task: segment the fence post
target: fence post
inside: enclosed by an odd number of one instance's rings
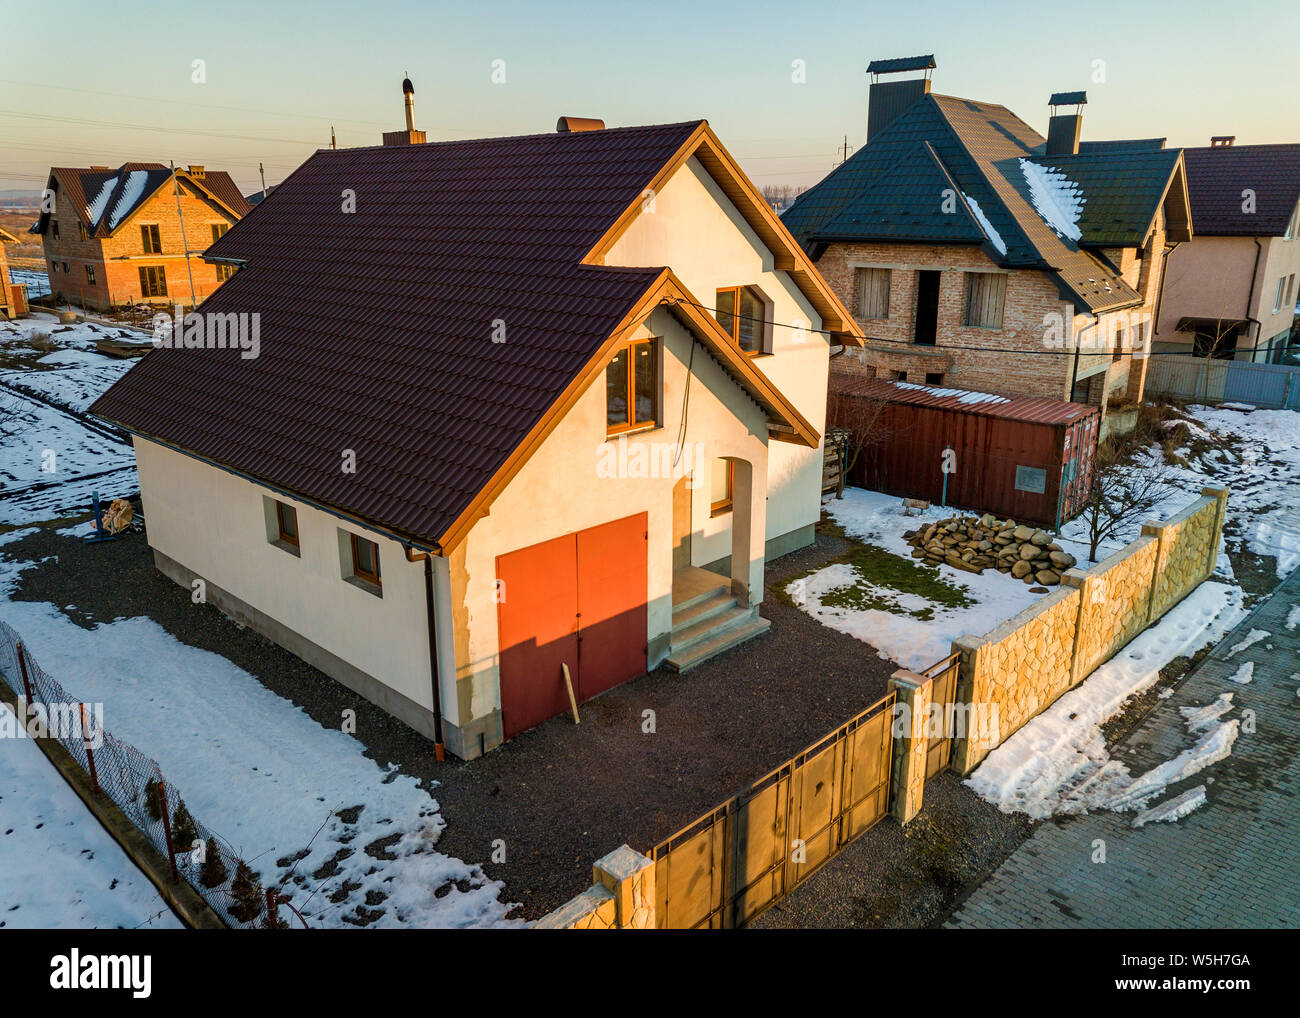
[[[87,756],[89,772],[91,779],[93,792],[98,795],[101,791],[98,779],[87,721],[86,705],[81,701],[80,709],[83,743]]]
[[[172,883],[179,883],[179,877],[171,828],[170,817],[165,789],[165,782],[160,778],[157,783],[158,795],[161,808],[162,818],[172,876]]]
[[[615,924],[617,929],[653,929],[656,925],[655,863],[625,844],[600,859],[593,865],[593,883],[602,886],[613,895],[615,906]],[[729,899],[723,898],[724,911],[729,908]]]
[[[30,708],[33,703],[33,695],[25,656],[22,641],[16,642],[16,649],[18,661],[28,707]]]
[[[895,726],[889,809],[892,815],[901,823],[906,824],[919,812],[922,804],[929,749],[928,729],[933,687],[932,679],[904,669],[893,672],[888,687],[896,693],[895,708],[890,722]],[[903,722],[903,733],[896,730],[899,719]],[[944,731],[939,737],[947,737],[950,733]]]

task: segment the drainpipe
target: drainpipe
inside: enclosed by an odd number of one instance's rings
[[[1163,304],[1163,296],[1167,274],[1167,266],[1170,255],[1180,246],[1182,242],[1176,242],[1172,245],[1166,245],[1162,254],[1161,273],[1158,289],[1155,315],[1152,327],[1151,339],[1153,342],[1159,330],[1160,316]]]
[[[1256,253],[1244,316],[1248,323],[1254,320],[1262,329],[1262,324],[1251,316],[1253,298],[1262,248],[1259,238],[1257,236],[1253,238],[1256,248]],[[1254,362],[1254,349],[1252,345],[1251,361]],[[1257,329],[1255,342],[1258,342],[1259,329]]]
[[[438,650],[436,631],[436,618],[432,564],[432,555],[428,552],[416,552],[413,547],[408,545],[405,550],[408,561],[415,562],[423,558],[426,601],[426,612],[435,726],[435,760],[442,763],[445,759],[445,748],[443,738],[443,722],[441,702]]]
[[[1075,355],[1073,360],[1071,381],[1070,388],[1070,400],[1072,401],[1075,387],[1077,383],[1077,375],[1080,358],[1082,336],[1089,331],[1098,327],[1099,323],[1099,316],[1093,316],[1093,322],[1078,333],[1075,337]]]

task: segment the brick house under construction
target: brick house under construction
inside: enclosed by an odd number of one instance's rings
[[[1100,406],[1106,432],[1108,408],[1141,398],[1165,258],[1172,244],[1192,237],[1182,150],[1164,148],[1162,141],[1079,142],[1084,92],[1054,94],[1047,139],[1002,106],[931,93],[929,76],[935,61],[928,57],[873,62],[867,143],[784,213],[783,220],[866,333],[866,347],[833,359],[833,371],[1012,396],[1050,397]],[[881,81],[880,75],[924,71],[923,78]]]
[[[195,166],[174,171],[158,163],[128,163],[115,170],[103,167],[51,169],[47,187],[52,196],[53,211],[43,212],[31,231],[41,236],[51,290],[57,302],[95,310],[139,302],[193,306],[209,296],[233,271],[230,267],[206,263],[201,253],[251,209],[228,173]]]

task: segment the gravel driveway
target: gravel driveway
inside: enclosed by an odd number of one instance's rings
[[[448,826],[438,848],[466,860],[481,862],[490,875],[507,883],[503,899],[521,902],[524,917],[536,918],[588,886],[593,861],[624,842],[645,851],[883,696],[894,666],[857,640],[823,626],[779,597],[769,596],[760,609],[774,623],[770,632],[682,676],[661,668],[584,704],[579,728],[564,717],[553,719],[473,763],[435,763],[431,743],[263,637],[231,622],[211,606],[191,604],[189,592],[157,574],[142,534],[97,546],[46,529],[0,549],[5,558],[44,560],[23,574],[14,598],[59,604],[71,619],[87,627],[125,616],[147,615],[180,640],[224,656],[331,728],[346,707],[357,711],[358,737],[375,759],[433,783]],[[821,534],[814,545],[771,564],[769,585],[824,564],[847,550],[842,538]],[[655,711],[655,733],[643,733],[643,710]]]

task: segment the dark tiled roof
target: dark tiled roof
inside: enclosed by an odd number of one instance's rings
[[[1086,198],[1078,224],[1082,234],[1081,243],[1086,246],[1105,247],[1142,246],[1179,162],[1180,149],[1131,149],[1105,152],[1094,151],[1072,155],[1034,157],[1033,161],[1046,168],[1060,172],[1077,185]]]
[[[1150,151],[1164,149],[1167,138],[1153,138],[1151,139],[1130,139],[1091,141],[1081,141],[1079,145],[1079,154],[1091,154],[1104,152]]]
[[[208,255],[247,263],[202,306],[204,311],[261,313],[261,354],[246,361],[235,351],[157,349],[147,356],[92,406],[94,413],[290,492],[422,542],[438,542],[661,275],[661,269],[583,266],[582,258],[700,126],[696,123],[445,143],[319,151],[209,249]],[[343,449],[356,450],[356,474],[344,474],[339,467]],[[356,194],[356,212],[340,211],[345,189]],[[505,323],[505,342],[491,341],[497,320]]]
[[[252,207],[228,173],[224,171],[207,171],[204,176],[197,181],[219,201],[241,217],[246,216]]]
[[[1187,148],[1185,154],[1194,227],[1197,233],[1207,235],[1282,236],[1300,200],[1300,144],[1278,144]],[[1243,191],[1254,191],[1255,207],[1254,213],[1243,210]]]
[[[1086,188],[1077,239],[1057,233],[1036,210],[1022,161],[1051,165],[1042,155],[1046,140],[1003,106],[932,94],[924,96],[819,184],[802,194],[781,219],[806,249],[833,240],[875,240],[923,243],[980,243],[992,260],[1007,268],[1038,268],[1053,275],[1066,298],[1095,313],[1140,304],[1141,298],[1114,270],[1085,249],[1148,231],[1177,161],[1177,153],[1111,155],[1107,165],[1111,174],[1093,196]],[[953,214],[942,213],[945,176],[981,212],[991,228],[987,232],[961,201]],[[1164,166],[1167,172],[1158,189],[1149,182]],[[1094,225],[1100,232],[1095,238],[1087,232]]]

